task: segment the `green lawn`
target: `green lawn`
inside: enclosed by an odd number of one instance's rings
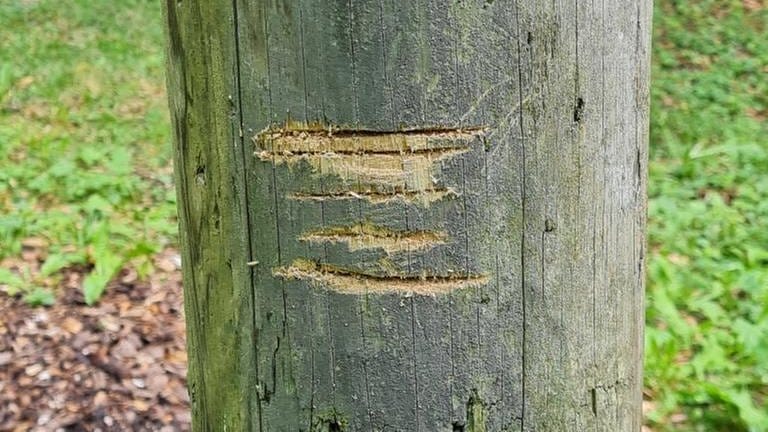
[[[694,431],[768,431],[768,121],[768,4],[763,1],[732,0],[684,1],[657,0],[655,20],[650,180],[650,211],[646,355],[646,385],[655,407],[647,419],[657,430]]]
[[[768,6],[764,0],[656,0],[650,179],[649,271],[646,352],[646,395],[649,400],[648,426],[655,431],[768,431],[768,174]],[[0,194],[0,285],[9,294],[25,296],[30,303],[51,303],[59,269],[74,266],[92,269],[85,281],[86,300],[95,301],[109,278],[127,263],[150,272],[149,259],[154,252],[175,241],[175,205],[170,166],[169,125],[163,89],[162,23],[158,1],[140,0],[55,2],[51,0],[0,1]]]
[[[175,197],[172,186],[167,106],[164,97],[162,33],[159,2],[138,0],[61,2],[56,1],[0,1],[0,141],[0,259],[7,258],[0,271],[0,281],[12,295],[19,290],[33,303],[50,303],[58,269],[74,265],[94,267],[84,282],[85,297],[90,303],[98,298],[107,281],[128,261],[147,272],[147,257],[176,238]],[[39,269],[35,258],[13,262],[22,251],[21,239],[48,257]],[[9,272],[11,266],[21,270],[21,276]]]

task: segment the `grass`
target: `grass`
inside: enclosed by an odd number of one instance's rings
[[[647,424],[653,431],[768,431],[768,229],[764,228],[768,215],[768,8],[762,0],[656,0],[652,108],[646,364]],[[162,25],[157,1],[126,0],[119,2],[71,1],[64,7],[52,0],[0,2],[0,211],[0,287],[35,304],[51,303],[60,269],[78,265],[90,271],[84,283],[87,301],[95,302],[106,283],[126,263],[151,272],[150,256],[175,240],[175,207],[170,166],[169,126],[163,91]],[[37,251],[30,259],[22,259],[28,251]]]
[[[90,304],[98,299],[106,284],[120,268],[129,263],[149,272],[148,257],[175,238],[175,195],[172,188],[168,119],[163,82],[164,65],[159,2],[151,1],[92,2],[81,0],[66,3],[27,0],[0,3],[0,117],[0,258],[6,261],[0,272],[0,283],[9,294],[25,295],[29,302],[47,304],[53,300],[59,269],[80,265],[90,270],[83,283],[85,298]],[[25,248],[39,252],[29,260],[13,260],[23,254]]]
[[[647,422],[658,431],[768,431],[768,229],[768,150],[768,5],[759,1],[681,1],[659,0],[656,5],[654,51],[649,202],[649,260],[646,345],[646,384],[653,408]]]

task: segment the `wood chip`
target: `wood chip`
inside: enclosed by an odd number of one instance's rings
[[[79,333],[83,329],[83,325],[81,321],[72,317],[65,317],[61,324],[61,328],[71,334],[75,334]]]
[[[47,310],[30,308],[19,299],[0,296],[0,310],[5,311],[0,326],[0,430],[16,431],[39,430],[161,430],[186,431],[190,430],[189,399],[186,387],[186,361],[184,324],[182,315],[181,276],[175,265],[172,272],[161,271],[146,280],[134,279],[134,270],[120,273],[127,276],[109,286],[100,303],[94,307],[84,306],[81,283],[85,269],[67,268],[56,281],[55,291],[60,294],[56,304]],[[28,239],[26,245],[32,264],[17,259],[3,259],[0,267],[16,271],[35,265],[46,245],[42,239]],[[176,251],[165,251],[160,257],[172,262]]]

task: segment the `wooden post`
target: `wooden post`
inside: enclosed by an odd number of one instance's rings
[[[168,82],[173,121],[189,343],[189,379],[195,430],[314,431],[638,431],[641,423],[645,213],[651,1],[427,0],[167,0]]]

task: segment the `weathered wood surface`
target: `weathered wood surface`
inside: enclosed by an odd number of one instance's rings
[[[189,379],[196,430],[309,431],[634,431],[640,428],[650,0],[581,1],[423,0],[168,0],[165,6],[169,46],[169,93],[174,127],[189,340]]]

